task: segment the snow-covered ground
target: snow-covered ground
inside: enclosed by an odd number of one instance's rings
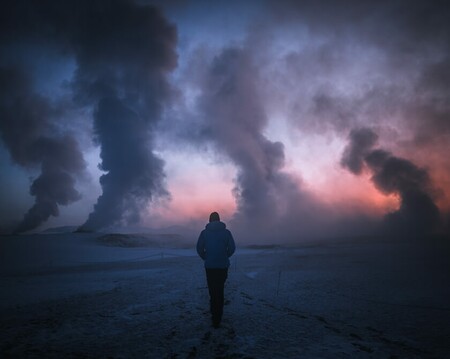
[[[146,247],[146,236],[104,237],[92,234],[48,234],[0,237],[0,358],[47,358],[321,358],[450,358],[450,251],[448,241],[435,239],[402,241],[388,241],[375,238],[304,245],[290,248],[280,247],[256,249],[239,248],[233,258],[226,287],[226,304],[221,329],[212,329],[208,309],[208,297],[203,267],[193,248],[173,249],[150,238]]]

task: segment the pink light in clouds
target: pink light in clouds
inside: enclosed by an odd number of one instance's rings
[[[175,218],[206,219],[212,211],[216,211],[220,213],[222,218],[226,220],[230,218],[236,209],[235,199],[232,195],[232,190],[233,184],[224,182],[209,183],[207,181],[190,178],[188,178],[183,181],[181,181],[174,186],[169,188],[172,194],[173,199],[170,205],[170,215],[175,214]]]
[[[287,136],[283,131],[278,131],[279,138],[285,143],[286,163],[286,169],[294,178],[298,177],[298,186],[313,194],[319,202],[336,213],[337,217],[355,214],[364,214],[371,217],[382,217],[387,213],[398,209],[399,205],[398,199],[395,195],[388,196],[381,194],[374,186],[369,177],[357,177],[339,167],[339,160],[344,142],[327,140],[322,138],[312,137],[303,140],[300,144]],[[204,156],[199,156],[198,152],[187,151],[183,152],[166,150],[161,154],[166,160],[166,165],[168,188],[171,194],[171,202],[153,204],[149,209],[150,214],[147,220],[150,226],[167,225],[206,221],[211,211],[219,211],[224,221],[229,221],[237,209],[236,202],[232,192],[235,185],[234,180],[237,174],[236,168],[222,159],[215,158],[206,152]],[[272,135],[277,132],[273,130]]]
[[[171,201],[150,207],[150,215],[148,219],[151,226],[158,225],[170,225],[175,223],[179,224],[199,221],[203,222],[207,220],[211,211],[218,211],[224,221],[229,221],[236,209],[236,204],[232,192],[234,185],[233,179],[236,175],[236,169],[231,165],[225,162],[219,162],[206,156],[199,156],[198,152],[189,152],[166,151],[163,155],[166,160],[166,165],[168,189],[171,194]]]
[[[360,179],[362,178],[351,179],[346,181],[341,181],[337,180],[332,184],[327,185],[311,190],[327,202],[332,208],[337,210],[342,215],[360,213],[375,217],[381,217],[390,212],[397,211],[400,205],[398,196],[394,195],[385,195],[379,192],[373,185],[368,178]]]

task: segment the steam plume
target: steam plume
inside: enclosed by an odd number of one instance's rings
[[[270,141],[263,133],[268,120],[259,93],[258,72],[249,52],[239,48],[227,48],[212,61],[206,77],[201,100],[201,108],[206,119],[204,134],[206,139],[213,142],[220,153],[227,155],[238,168],[238,172],[234,192],[237,202],[237,211],[235,215],[235,224],[252,225],[253,236],[258,236],[258,240],[282,227],[282,234],[288,236],[296,231],[296,237],[309,231],[308,218],[314,216],[315,204],[300,190],[296,181],[282,171],[285,159],[283,143]],[[302,226],[298,222],[298,217],[302,217]]]
[[[103,192],[82,229],[93,230],[120,222],[137,222],[140,217],[139,213],[152,198],[168,194],[164,187],[163,161],[153,153],[153,129],[171,92],[165,75],[176,66],[176,30],[165,19],[157,8],[125,0],[100,1],[96,0],[71,0],[63,2],[53,0],[38,2],[24,0],[11,3],[2,9],[1,26],[2,55],[0,64],[6,67],[16,62],[15,55],[22,53],[36,53],[41,56],[52,52],[73,63],[76,70],[63,76],[71,84],[65,88],[71,98],[69,102],[76,111],[94,114],[94,136],[101,149],[101,168],[108,172],[100,178]],[[43,128],[49,127],[52,122],[59,121],[64,131],[64,111],[56,117],[51,102],[60,101],[37,95],[40,84],[33,84],[22,88],[2,100],[2,135],[13,157],[22,164],[41,164],[42,175],[34,183],[31,190],[37,202],[26,216],[25,224],[20,226],[20,230],[31,228],[52,215],[57,215],[57,204],[68,204],[81,197],[73,188],[74,181],[73,174],[85,167],[75,141],[56,133],[48,138]],[[19,73],[33,75],[33,60],[29,56],[21,58]],[[2,85],[2,91],[11,92],[14,80]],[[35,157],[31,160],[24,158],[29,154]]]
[[[238,206],[238,214],[248,218],[259,218],[266,215],[268,210],[276,208],[274,188],[279,169],[284,165],[284,154],[283,145],[279,142],[272,142],[260,133],[267,122],[266,116],[259,103],[255,80],[252,76],[250,70],[252,65],[250,59],[245,52],[237,48],[231,48],[223,51],[213,62],[209,71],[205,90],[205,96],[202,102],[208,122],[206,131],[208,138],[213,140],[218,148],[226,153],[237,166],[239,171],[236,181],[237,185],[234,191]]]
[[[96,109],[94,113],[94,127],[95,137],[100,145],[102,162],[100,168],[108,172],[100,178],[103,192],[88,219],[81,229],[91,230],[119,223],[127,224],[139,222],[140,213],[148,202],[155,197],[169,195],[164,186],[163,161],[152,152],[152,133],[154,125],[160,118],[162,107],[170,95],[170,89],[165,76],[176,64],[176,55],[174,51],[176,40],[176,32],[174,27],[168,24],[156,8],[149,6],[138,6],[131,2],[119,1],[112,6],[89,7],[90,20],[79,36],[79,46],[76,54],[79,66],[74,83],[74,88],[80,102],[94,105]]]
[[[364,164],[372,174],[371,180],[379,191],[385,194],[397,194],[400,198],[400,208],[396,211],[385,216],[385,222],[388,228],[397,232],[410,233],[429,233],[436,229],[440,219],[439,210],[433,200],[435,190],[427,171],[408,160],[396,157],[387,151],[380,149],[373,149],[378,136],[371,130],[367,128],[362,128],[351,131],[349,138],[350,141],[345,150],[341,162],[342,166],[348,169],[353,173],[358,175],[362,173]]]
[[[64,115],[53,106],[48,99],[35,93],[32,88],[29,80],[21,69],[7,68],[0,68],[0,87],[2,94],[0,105],[0,128],[2,139],[9,150],[12,158],[15,162],[26,168],[35,168],[40,166],[41,174],[33,181],[29,193],[35,197],[35,204],[31,207],[15,230],[17,232],[23,232],[36,228],[50,217],[59,215],[58,205],[67,205],[79,199],[81,196],[75,188],[76,177],[82,174],[85,168],[85,163],[77,142],[70,134],[58,135],[54,123],[59,117]]]

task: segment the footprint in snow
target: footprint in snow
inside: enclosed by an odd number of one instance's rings
[[[211,336],[211,331],[209,331],[205,333],[202,339],[202,343],[205,343],[209,341]]]

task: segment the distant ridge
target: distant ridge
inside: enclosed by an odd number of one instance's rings
[[[137,233],[133,234],[107,233],[97,237],[96,241],[106,246],[121,247],[143,247],[174,248],[190,248],[194,245],[179,234],[142,234]]]
[[[56,234],[67,233],[71,233],[77,230],[78,226],[61,226],[57,227],[48,228],[40,232],[40,233],[45,234]]]
[[[78,226],[63,226],[48,228],[38,233],[45,234],[79,233],[88,233],[111,234],[128,234],[133,235],[138,234],[143,235],[161,235],[165,236],[169,235],[176,236],[180,236],[189,239],[197,239],[201,229],[195,230],[188,227],[177,225],[173,225],[165,227],[156,228],[137,226],[124,227],[118,226],[114,226],[97,230],[88,230]]]

